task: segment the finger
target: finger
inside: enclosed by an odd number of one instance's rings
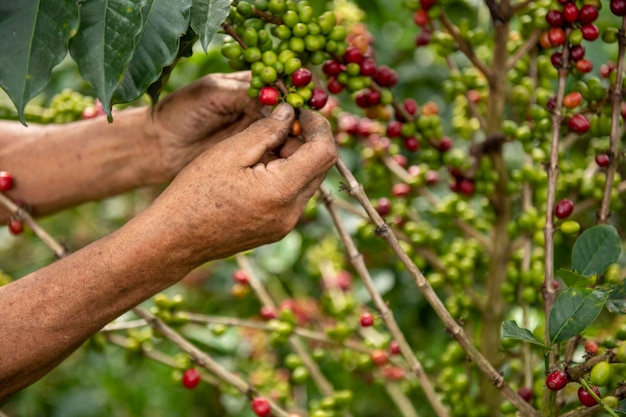
[[[254,165],[262,160],[265,154],[271,152],[283,143],[287,137],[294,115],[293,108],[289,105],[284,103],[277,106],[269,117],[258,120],[233,138],[234,140],[228,145],[234,147],[237,151],[240,164],[244,167],[249,167]]]
[[[336,146],[329,122],[320,114],[310,110],[305,110],[301,112],[300,119],[302,127],[302,136],[305,142],[277,168],[289,179],[292,184],[300,189],[304,188],[315,178],[323,174],[334,165],[337,159],[337,151]]]
[[[280,149],[279,152],[279,156],[282,158],[287,158],[294,154],[300,146],[302,146],[303,142],[297,138],[289,137]]]
[[[241,82],[248,83],[250,82],[251,78],[251,71],[240,71],[231,73],[227,73],[221,74],[222,77],[228,79],[233,79]]]

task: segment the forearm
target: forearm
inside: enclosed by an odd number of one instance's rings
[[[144,185],[156,183],[164,179],[158,177],[159,168],[159,149],[150,130],[150,108],[124,110],[116,114],[113,123],[109,124],[105,117],[63,125],[32,125],[27,127],[11,122],[0,122],[0,170],[10,172],[14,179],[14,188],[7,193],[11,197],[25,202],[36,216],[47,214],[88,201],[100,199]],[[7,214],[0,209],[0,222],[6,222]]]
[[[168,223],[158,217],[137,219],[116,232],[49,266],[22,278],[0,289],[0,336],[0,400],[37,380],[59,363],[89,337],[110,321],[149,297],[176,282],[195,266],[187,261],[186,246],[167,237],[177,235]]]

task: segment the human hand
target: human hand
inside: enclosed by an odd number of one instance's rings
[[[283,103],[277,107],[270,117],[259,120],[238,134],[214,145],[186,166],[145,213],[157,229],[169,229],[160,236],[170,236],[175,240],[168,246],[175,248],[177,253],[171,255],[193,267],[212,259],[222,258],[241,251],[279,240],[294,227],[306,203],[313,195],[336,160],[337,152],[330,127],[326,119],[318,113],[307,110],[301,112],[302,134],[303,142],[286,141],[293,117],[293,108]]]
[[[239,132],[261,117],[261,104],[247,95],[250,79],[250,72],[240,72],[229,74],[210,74],[163,98],[156,107],[152,119],[152,135],[156,137],[159,148],[159,169],[163,180],[169,181],[186,165],[197,156],[218,142]]]

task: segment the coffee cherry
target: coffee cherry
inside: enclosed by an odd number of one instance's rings
[[[574,208],[574,204],[572,200],[568,199],[563,199],[558,201],[555,207],[554,212],[556,217],[560,219],[566,218],[572,214]]]
[[[564,31],[564,30],[559,27],[552,27],[548,32],[548,38],[552,46],[559,46],[564,44],[566,39],[566,35]]]
[[[585,54],[585,49],[583,45],[575,45],[571,47],[570,52],[570,58],[574,61],[578,61],[584,58]]]
[[[360,64],[360,74],[364,76],[371,76],[375,75],[376,71],[376,63],[372,58],[366,57],[365,57]]]
[[[373,363],[378,366],[382,366],[388,362],[388,357],[387,352],[381,349],[375,349],[377,350],[373,350],[370,354],[370,357]]]
[[[252,400],[251,404],[253,412],[259,417],[264,417],[269,416],[271,412],[271,408],[268,401],[262,397],[257,397]]]
[[[438,149],[442,152],[446,152],[452,148],[453,144],[453,142],[451,138],[447,136],[445,136],[440,139],[438,146]]]
[[[593,69],[593,63],[590,61],[586,59],[581,59],[577,61],[575,66],[577,71],[578,71],[585,74],[591,72]]]
[[[597,402],[589,392],[585,388],[581,386],[578,390],[578,397],[582,405],[589,407],[596,406]],[[590,386],[591,390],[601,399],[601,395],[598,388],[595,386]]]
[[[464,195],[469,196],[473,195],[475,191],[475,185],[473,181],[469,179],[462,179],[458,184],[458,192],[459,192]]]
[[[374,76],[374,81],[381,86],[386,87],[391,87],[395,85],[398,80],[397,73],[392,69],[386,66],[380,66],[377,70]]]
[[[430,21],[430,19],[426,10],[422,9],[419,9],[414,13],[413,18],[414,23],[418,26],[423,27],[427,26]]]
[[[438,172],[433,170],[430,170],[425,173],[425,180],[427,185],[434,185],[438,183],[440,179],[439,173]]]
[[[193,368],[188,368],[184,373],[181,381],[183,386],[188,389],[192,389],[196,387],[199,383],[201,379],[200,380],[200,375],[197,369]]]
[[[291,80],[292,84],[296,87],[302,87],[306,86],[310,83],[312,79],[312,75],[311,71],[306,68],[300,68],[292,73]]]
[[[576,22],[578,20],[579,16],[579,10],[575,3],[568,3],[564,5],[563,10],[563,16],[566,21],[570,23]]]
[[[598,354],[598,344],[594,340],[590,340],[585,343],[584,347],[585,351],[586,352],[591,355],[594,356]]]
[[[596,20],[599,14],[598,9],[592,5],[588,4],[582,6],[579,12],[579,16],[578,20],[583,25],[592,23]]]
[[[408,184],[404,183],[397,183],[392,186],[392,195],[396,197],[405,197],[409,195],[411,190],[410,186]]]
[[[338,61],[332,60],[327,60],[322,66],[322,70],[327,76],[332,77],[330,76],[335,76],[341,72],[341,65]]]
[[[432,37],[432,34],[430,30],[424,29],[419,32],[419,33],[416,38],[415,41],[416,46],[424,46],[428,45],[431,41]]]
[[[563,106],[567,108],[572,109],[578,106],[582,103],[582,94],[579,92],[575,91],[568,94],[563,98]]]
[[[415,152],[420,149],[419,148],[420,145],[418,140],[415,136],[412,136],[405,138],[403,143],[406,150],[410,152]]]
[[[343,84],[340,83],[335,77],[331,77],[328,81],[327,83],[327,87],[328,91],[332,94],[339,94],[344,88]]]
[[[360,318],[360,322],[361,326],[365,327],[369,327],[373,325],[374,323],[375,318],[373,314],[367,312],[362,314]]]
[[[563,62],[562,53],[560,52],[555,52],[551,55],[550,59],[553,66],[558,69],[562,67],[563,66]]]
[[[420,7],[425,10],[429,10],[431,7],[435,5],[436,1],[437,0],[420,0],[419,3],[420,3]]]
[[[408,98],[404,100],[403,105],[404,109],[411,115],[415,115],[416,114],[418,109],[418,105],[416,101],[412,98]]]
[[[355,103],[361,108],[365,108],[370,107],[369,96],[369,92],[364,90],[355,96]]]
[[[276,311],[272,308],[265,305],[261,307],[260,312],[260,316],[265,320],[270,320],[275,319],[278,317]]]
[[[376,210],[381,217],[384,217],[388,215],[391,211],[392,207],[391,202],[388,198],[383,197],[378,200],[376,207]]]
[[[569,129],[576,133],[583,134],[589,130],[590,126],[589,120],[582,114],[576,114],[571,117],[568,124]]]
[[[13,186],[13,178],[9,172],[4,171],[0,171],[0,191],[6,191],[12,188]]]
[[[563,14],[559,11],[554,9],[549,11],[548,12],[545,17],[546,21],[551,27],[558,28],[562,27],[565,23],[565,20]]]
[[[581,29],[582,35],[585,40],[592,41],[598,38],[600,34],[599,28],[594,24],[592,23],[581,26]]]
[[[346,64],[350,63],[354,63],[359,64],[363,61],[364,57],[363,54],[359,48],[353,46],[349,46],[346,50],[343,56],[343,60]]]
[[[525,400],[525,401],[530,403],[532,399],[532,390],[528,387],[520,387],[517,392],[520,397]]]
[[[389,345],[389,352],[392,354],[397,355],[395,354],[400,354],[401,352],[398,342],[396,340],[392,340]]]
[[[603,361],[596,364],[592,369],[590,375],[590,382],[596,386],[606,386],[610,379],[612,371],[611,364],[607,361]]]
[[[16,218],[12,217],[9,221],[8,227],[9,231],[13,236],[18,235],[22,233],[24,229],[23,222],[20,220]]]
[[[240,269],[233,271],[232,278],[235,283],[237,283],[247,285],[249,284],[248,276],[247,276],[246,272]]]
[[[318,110],[322,108],[327,104],[328,100],[328,95],[324,89],[320,88],[314,88],[312,91],[311,97],[308,102],[311,108]]]
[[[546,384],[547,388],[553,391],[557,391],[563,389],[567,385],[568,381],[569,383],[567,374],[563,370],[558,370],[549,374],[546,379]]]
[[[617,15],[618,16],[622,16],[626,15],[626,0],[611,0],[610,3],[610,8],[613,14]]]
[[[387,127],[387,136],[391,138],[399,137],[401,136],[402,128],[402,123],[398,121],[390,121]]]
[[[272,106],[278,103],[279,99],[279,92],[277,88],[272,86],[264,86],[260,91],[259,95],[259,99],[262,104]]]
[[[597,155],[596,154],[595,160],[596,164],[600,167],[606,167],[610,165],[611,159],[609,155],[605,153],[601,153]]]

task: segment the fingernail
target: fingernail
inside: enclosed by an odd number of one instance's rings
[[[289,104],[283,103],[282,103],[275,108],[271,116],[271,118],[278,120],[282,120],[283,121],[289,119],[292,113],[291,107]]]

